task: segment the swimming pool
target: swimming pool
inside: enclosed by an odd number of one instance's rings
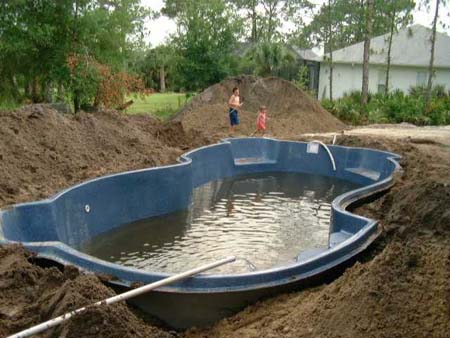
[[[134,299],[133,303],[174,327],[181,328],[196,325],[206,325],[218,319],[231,314],[262,297],[308,285],[313,281],[320,281],[323,275],[336,268],[362,251],[378,236],[379,232],[377,221],[349,213],[346,209],[351,203],[388,189],[393,183],[393,174],[399,167],[397,154],[372,149],[329,146],[329,151],[315,142],[299,142],[262,138],[235,138],[191,151],[181,156],[178,164],[111,175],[88,181],[70,188],[47,200],[16,205],[0,211],[0,243],[20,243],[40,256],[65,264],[72,264],[86,271],[111,275],[117,279],[113,283],[117,289],[128,289],[133,282],[150,283],[166,277],[167,273],[143,270],[106,261],[76,250],[92,239],[127,224],[184,210],[191,204],[193,190],[211,182],[233,177],[269,173],[297,173],[318,175],[347,181],[360,187],[336,196],[331,203],[328,240],[326,247],[309,249],[299,252],[288,262],[263,270],[234,273],[206,274],[189,279]]]

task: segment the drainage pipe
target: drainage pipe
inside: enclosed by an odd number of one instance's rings
[[[324,147],[327,152],[332,163],[333,169],[335,171],[336,171],[336,167],[334,158],[328,146],[322,142],[317,140],[309,141],[312,143],[317,143]]]
[[[92,304],[72,311],[60,316],[7,337],[10,338],[17,338],[28,337],[32,335],[37,334],[50,328],[58,325],[66,321],[70,318],[83,312],[92,307],[111,304],[116,302],[123,301],[150,291],[162,286],[170,284],[187,278],[204,271],[229,263],[233,262],[237,259],[232,256],[227,258],[201,266],[187,271],[161,280],[129,291]]]

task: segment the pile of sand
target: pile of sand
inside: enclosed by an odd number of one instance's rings
[[[272,136],[289,137],[295,137],[307,132],[328,132],[341,130],[346,127],[342,122],[321,107],[318,101],[288,81],[276,77],[263,78],[252,76],[240,76],[227,79],[208,88],[193,98],[194,99],[178,113],[174,119],[182,121],[183,127],[188,130],[194,129],[203,131],[211,135],[227,133],[229,120],[227,103],[234,86],[240,89],[241,97],[244,101],[240,114],[241,123],[237,135],[250,135],[255,129],[257,112],[260,105],[267,105],[269,113],[268,129],[267,133]]]
[[[172,162],[187,149],[209,142],[195,133],[185,133],[180,123],[174,122],[165,124],[149,116],[141,115],[129,116],[112,111],[93,113],[82,113],[75,115],[64,115],[45,105],[31,105],[16,111],[0,113],[0,207],[12,203],[44,198],[66,187],[84,180],[109,173],[155,166]]]

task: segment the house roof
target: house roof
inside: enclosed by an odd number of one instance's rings
[[[301,59],[309,61],[321,61],[321,57],[316,54],[312,49],[303,49],[293,46],[291,46],[291,48]]]
[[[391,65],[416,66],[423,67],[429,65],[431,44],[430,39],[432,30],[421,25],[414,25],[400,30],[393,36],[391,52]],[[450,36],[443,33],[437,32],[436,36],[434,66],[444,68],[450,68]],[[361,42],[333,52],[333,62],[338,63],[349,63],[362,64],[363,57],[364,43]],[[371,39],[370,50],[371,50],[369,64],[386,64],[389,34],[385,34]]]

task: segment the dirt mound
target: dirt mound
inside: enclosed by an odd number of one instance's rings
[[[68,266],[62,272],[55,267],[49,268],[43,268],[29,262],[31,255],[19,246],[1,246],[0,251],[0,336],[3,337],[65,313],[93,302],[113,296],[113,292],[102,284],[96,276],[80,274],[76,268]],[[111,306],[100,308],[93,308],[62,325],[47,331],[39,336],[44,337],[106,337],[111,338],[118,337],[148,337],[169,338],[173,335],[146,324],[128,309],[124,303],[117,303]]]
[[[0,206],[7,204],[47,197],[55,192],[80,181],[109,173],[155,166],[172,162],[186,149],[206,143],[201,134],[185,132],[177,122],[165,124],[145,115],[129,116],[112,111],[93,113],[81,113],[77,115],[63,115],[44,105],[33,105],[14,112],[0,112]]]
[[[420,337],[447,337],[450,330],[450,210],[450,179],[447,171],[450,166],[450,148],[444,145],[406,140],[395,141],[381,137],[338,136],[338,144],[379,148],[401,153],[403,170],[393,189],[382,198],[355,211],[381,220],[383,234],[363,256],[339,278],[329,285],[277,297],[249,307],[244,311],[205,330],[191,330],[183,335],[190,338],[209,337]],[[172,162],[185,150],[215,141],[220,135],[212,133],[205,137],[201,132],[183,129],[184,121],[164,124],[145,116],[125,116],[114,112],[84,113],[74,116],[62,115],[45,106],[31,106],[15,112],[0,113],[0,205],[46,197],[58,190],[88,178],[110,173]],[[29,253],[17,246],[0,247],[0,338],[67,311],[111,295],[113,291],[105,287],[97,277],[80,274],[75,268],[66,267],[63,272],[55,268],[44,268],[31,263]],[[118,304],[108,309],[94,309],[41,337],[168,337],[174,336],[142,321],[124,304]]]
[[[276,77],[262,78],[251,76],[242,76],[229,78],[208,88],[193,98],[191,102],[174,118],[182,121],[184,127],[189,130],[194,129],[204,131],[208,134],[227,134],[229,122],[228,115],[228,107],[227,103],[233,87],[238,86],[244,103],[239,113],[241,121],[238,134],[249,135],[255,130],[255,123],[258,109],[260,105],[266,105],[269,111],[268,115],[269,119],[267,123],[268,128],[267,133],[274,136],[289,137],[297,137],[300,133],[311,132],[325,132],[342,130],[345,125],[321,107],[318,101],[288,81]]]
[[[359,146],[376,146],[401,153],[404,157],[402,161],[404,172],[397,180],[396,186],[380,200],[356,210],[355,212],[379,218],[384,229],[382,237],[375,244],[360,260],[333,283],[310,290],[277,297],[250,307],[233,317],[224,320],[208,330],[192,330],[185,335],[190,338],[212,337],[365,337],[446,337],[450,329],[450,283],[450,212],[448,206],[450,202],[450,179],[447,174],[450,163],[450,154],[447,148],[430,145],[416,146],[377,139],[340,137],[339,144]]]

